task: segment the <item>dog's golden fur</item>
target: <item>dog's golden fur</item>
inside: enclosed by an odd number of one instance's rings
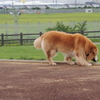
[[[93,44],[91,40],[90,40],[86,37],[82,35],[77,33],[78,34],[67,34],[64,32],[54,31],[51,31],[44,33],[41,37],[37,38],[34,42],[34,46],[38,49],[42,49],[46,55],[48,59],[50,64],[52,65],[56,65],[57,64],[52,61],[52,57],[56,54],[57,51],[59,51],[65,54],[65,59],[68,63],[72,65],[73,64],[75,63],[72,61],[72,57],[74,57],[75,58],[78,65],[83,65],[90,66],[91,64],[86,61],[89,61],[95,59],[96,62],[97,60],[97,54],[98,50],[95,44]]]

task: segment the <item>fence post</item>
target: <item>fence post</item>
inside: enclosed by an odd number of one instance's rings
[[[40,36],[44,33],[40,32]]]
[[[20,45],[23,45],[23,33],[20,33]]]
[[[81,34],[84,35],[84,30],[83,31],[82,29]]]
[[[2,44],[0,45],[4,46],[4,36],[2,32],[1,37],[1,42]]]

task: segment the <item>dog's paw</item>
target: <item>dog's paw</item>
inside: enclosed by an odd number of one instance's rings
[[[92,64],[90,63],[86,66],[92,66]]]
[[[70,64],[73,65],[76,63],[73,61],[72,60]]]
[[[91,65],[93,64],[89,63],[85,65],[81,65],[84,66],[93,66]]]
[[[72,61],[71,62],[67,62],[68,64],[73,65],[76,63]]]
[[[50,65],[53,65],[54,66],[58,64],[54,63],[50,63]]]

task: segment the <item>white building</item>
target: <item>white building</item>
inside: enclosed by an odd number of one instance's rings
[[[96,3],[100,3],[100,0],[91,0]]]

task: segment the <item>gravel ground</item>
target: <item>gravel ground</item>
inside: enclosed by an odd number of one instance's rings
[[[97,67],[96,65],[89,67],[84,66],[82,67],[77,65],[71,66],[65,63],[58,63],[58,65],[56,66],[50,66],[46,63],[26,62],[7,61],[9,62],[4,61],[0,61],[0,100],[100,100],[100,68],[99,64]]]

